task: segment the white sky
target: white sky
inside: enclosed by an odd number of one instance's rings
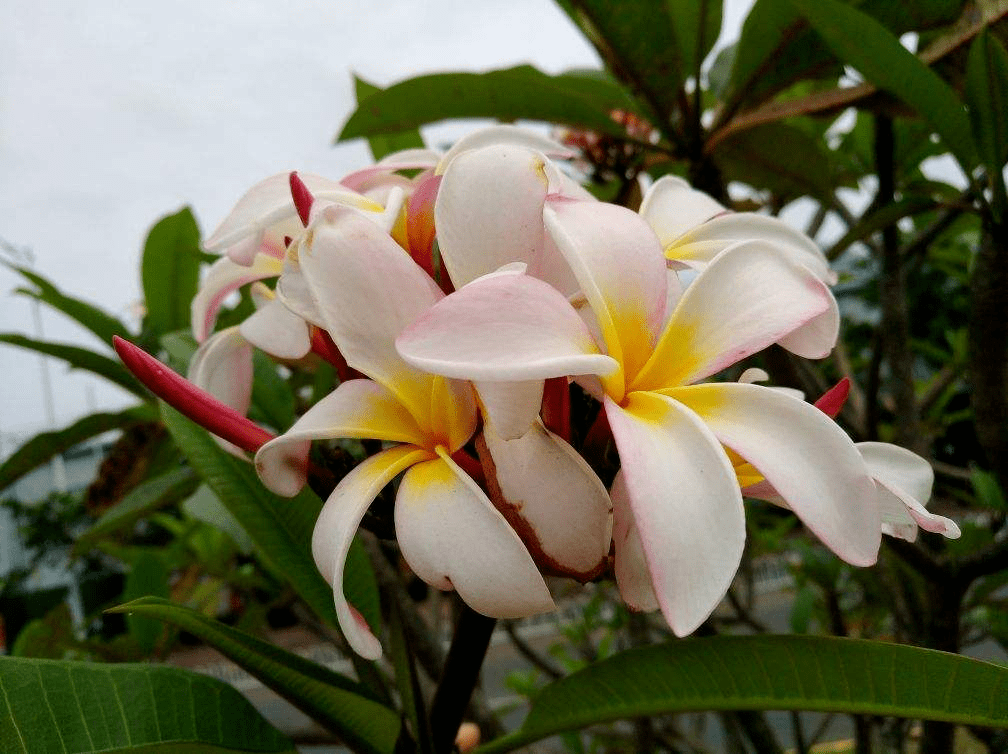
[[[491,2],[351,3],[334,0],[296,0],[292,2],[183,0],[171,3],[58,0],[8,0],[0,5],[0,238],[34,252],[36,269],[68,293],[100,305],[136,327],[135,307],[140,298],[139,253],[147,230],[159,217],[190,203],[206,236],[247,188],[272,173],[297,169],[338,177],[367,163],[370,156],[361,142],[331,147],[331,141],[353,106],[351,70],[380,85],[437,70],[481,70],[528,62],[549,72],[599,65],[595,53],[556,6],[546,0],[503,0]],[[14,450],[15,437],[46,428],[38,358],[29,352],[0,344],[0,457]],[[102,380],[66,370],[62,362],[50,361],[56,424],[62,426],[90,411],[116,408],[132,401]],[[19,276],[0,267],[0,331],[34,334],[29,299],[7,294],[21,282]],[[97,344],[57,314],[42,315],[47,339]],[[426,132],[435,143],[462,133],[458,125]],[[725,25],[738,29],[738,10]]]

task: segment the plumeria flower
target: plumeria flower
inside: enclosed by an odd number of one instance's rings
[[[674,176],[664,176],[650,186],[641,202],[640,213],[656,233],[669,263],[678,268],[701,270],[727,247],[744,240],[759,239],[773,244],[793,260],[805,266],[829,285],[836,284],[837,277],[818,245],[808,237],[777,218],[750,212],[732,212],[709,196],[691,187],[686,181]]]
[[[512,266],[479,278],[431,308],[399,336],[397,347],[407,362],[439,375],[481,381],[527,381],[568,375],[593,377],[621,459],[621,480],[612,488],[617,576],[630,547],[619,535],[628,513],[634,520],[651,585],[665,618],[678,635],[690,634],[710,613],[729,587],[740,560],[745,536],[742,496],[727,447],[752,464],[815,534],[847,561],[864,566],[876,560],[881,528],[874,484],[854,445],[832,420],[808,403],[761,385],[701,382],[767,346],[806,329],[795,346],[802,356],[823,357],[832,349],[837,333],[807,327],[836,305],[828,289],[817,276],[769,243],[752,241],[730,246],[712,259],[685,292],[668,275],[660,241],[640,215],[610,204],[546,197],[544,215],[547,233],[570,267],[596,321],[591,329],[560,291]],[[632,588],[619,583],[632,606]]]
[[[304,444],[316,438],[371,438],[392,445],[361,463],[342,480],[329,498],[316,525],[312,546],[319,569],[332,585],[340,624],[354,650],[370,659],[380,655],[379,643],[347,603],[342,590],[344,561],[354,533],[370,503],[386,484],[402,473],[396,497],[395,518],[397,537],[405,560],[420,578],[438,589],[455,589],[468,605],[487,616],[514,618],[552,609],[553,601],[529,549],[477,482],[483,470],[463,449],[477,428],[478,413],[471,385],[420,371],[406,364],[395,350],[394,339],[403,328],[444,295],[383,228],[350,209],[332,206],[312,209],[311,221],[296,250],[305,280],[330,335],[351,366],[368,378],[347,381],[303,415],[288,432],[263,446],[255,460],[264,484],[280,494],[293,495],[306,483]],[[516,448],[492,450],[497,463],[495,482],[515,504],[525,504],[513,520],[525,526],[524,537],[557,559],[602,559],[608,550],[608,496],[600,484],[598,491],[568,469],[582,460],[559,453],[542,427]],[[541,489],[521,461],[524,456],[547,466],[564,480],[575,479],[570,488]],[[586,497],[593,501],[600,496],[606,502],[602,517],[582,515]],[[581,518],[569,527],[559,517]]]

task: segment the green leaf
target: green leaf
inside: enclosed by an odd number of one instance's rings
[[[190,467],[182,467],[146,480],[132,489],[124,498],[110,508],[85,532],[78,537],[74,547],[75,552],[80,553],[85,551],[97,540],[106,535],[131,526],[145,516],[156,511],[183,500],[193,494],[199,485],[199,479]]]
[[[152,665],[91,663],[0,657],[0,750],[12,754],[49,754],[56,751],[125,753],[138,752],[295,752],[291,741],[269,725],[241,694],[225,683],[181,669]]]
[[[998,511],[1008,511],[1008,503],[994,474],[975,467],[971,470],[970,478],[977,504],[985,508]]]
[[[521,729],[475,750],[481,754],[509,751],[559,732],[620,719],[703,710],[809,710],[930,719],[974,725],[1008,727],[1008,668],[964,657],[910,646],[828,637],[788,636],[728,636],[684,640],[623,652],[548,685],[536,698]]]
[[[55,286],[43,277],[27,268],[9,264],[9,267],[19,273],[35,286],[34,288],[17,288],[16,292],[29,296],[50,306],[66,315],[94,334],[105,344],[110,344],[113,336],[117,335],[128,340],[131,336],[128,329],[121,321],[92,304],[64,294]]]
[[[0,342],[30,350],[66,361],[71,369],[80,369],[94,373],[116,384],[141,398],[148,399],[150,395],[143,386],[119,361],[88,349],[67,344],[36,339],[15,333],[0,333]]]
[[[423,148],[425,145],[418,129],[414,128],[398,133],[372,136],[368,138],[368,144],[374,160],[377,161],[391,153],[407,149]],[[355,75],[354,79],[356,100],[358,107],[369,97],[384,90]]]
[[[976,149],[972,136],[968,117],[954,90],[923,62],[901,45],[898,38],[877,21],[859,10],[837,0],[788,0],[811,25],[838,57],[855,68],[870,82],[888,91],[915,109],[942,138],[968,174],[975,162]]]
[[[523,66],[480,73],[451,73],[426,75],[406,80],[371,95],[361,103],[344,126],[338,137],[339,141],[385,134],[396,134],[446,119],[483,117],[509,121],[524,119],[577,125],[618,136],[625,136],[625,129],[608,116],[612,109],[636,111],[634,103],[617,83],[601,74],[570,73],[550,76],[531,66]]]
[[[269,491],[259,480],[251,464],[240,460],[221,449],[207,432],[162,402],[162,416],[169,431],[182,452],[255,543],[261,555],[269,560],[273,570],[286,576],[297,594],[321,617],[332,625],[337,625],[332,589],[319,574],[310,550],[311,538],[322,504],[316,495],[307,488],[291,499],[285,499]],[[358,542],[354,544],[347,559],[344,586],[345,595],[377,632],[380,613],[377,586],[366,555]]]
[[[141,268],[146,311],[143,330],[158,335],[190,326],[190,305],[198,287],[200,259],[200,232],[191,210],[187,206],[175,214],[164,217],[153,226],[146,239]]]
[[[141,552],[130,564],[130,570],[125,582],[122,599],[127,601],[148,596],[165,598],[169,597],[168,570],[163,559],[151,553]],[[164,632],[164,626],[158,621],[138,615],[128,615],[126,621],[130,633],[136,640],[141,649],[146,653],[152,652]]]
[[[230,659],[294,705],[341,737],[356,750],[372,752],[392,752],[400,725],[398,714],[369,697],[367,690],[355,681],[234,628],[224,625],[193,610],[161,599],[145,598],[115,608],[111,611],[144,616],[168,622],[195,635]]]
[[[1000,214],[1006,211],[1003,169],[1008,158],[1008,53],[995,36],[985,29],[971,45],[966,68],[966,95],[973,131],[981,159],[998,196],[995,205]]]
[[[86,440],[111,430],[122,429],[144,422],[156,420],[157,416],[153,406],[145,403],[117,413],[97,413],[88,415],[62,429],[37,434],[23,445],[0,466],[0,489],[6,488],[29,472],[45,463],[57,454],[61,453]]]
[[[276,363],[262,351],[255,349],[253,353],[253,362],[254,374],[251,404],[249,415],[253,420],[260,420],[279,433],[285,431],[295,422],[295,398],[290,386],[278,373]]]

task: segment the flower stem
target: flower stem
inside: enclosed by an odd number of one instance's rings
[[[463,604],[440,680],[431,705],[430,724],[435,754],[443,754],[451,751],[458,730],[476,685],[497,619],[486,617]]]

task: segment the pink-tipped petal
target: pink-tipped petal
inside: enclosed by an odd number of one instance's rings
[[[631,610],[638,612],[648,612],[660,608],[653,588],[640,536],[635,523],[627,494],[626,486],[622,471],[616,474],[610,493],[613,507],[614,572],[621,598]]]
[[[875,494],[875,486],[854,444],[835,422],[813,406],[775,389],[757,385],[733,383],[714,383],[673,389],[668,393],[689,407],[703,419],[722,443],[736,452],[757,469],[810,530],[841,558],[854,565],[865,566],[875,563],[880,542],[881,521]]]
[[[517,618],[552,610],[554,604],[543,579],[521,540],[479,487],[449,458],[443,457],[413,466],[402,479],[397,495],[395,517],[397,537],[405,560],[421,579],[439,589],[454,588],[467,605],[483,615],[500,618]]]
[[[456,378],[483,381],[516,382],[579,374],[610,374],[618,369],[618,363],[599,352],[588,329],[564,296],[546,283],[514,270],[508,270],[484,276],[457,291],[425,312],[398,337],[396,345],[405,360],[419,369]]]
[[[521,535],[540,563],[546,562],[557,572],[583,580],[594,578],[602,571],[608,555],[612,532],[611,504],[605,488],[592,469],[571,446],[547,430],[539,420],[519,439],[506,440],[497,435],[492,424],[484,425],[484,439],[492,457],[500,492],[509,510],[504,514]]]
[[[187,377],[194,385],[206,391],[225,404],[242,414],[246,414],[251,401],[252,383],[252,347],[240,333],[238,327],[232,327],[214,334],[201,344],[190,361]]]
[[[664,317],[667,284],[665,263],[657,238],[647,224],[635,213],[622,207],[599,202],[577,201],[551,197],[547,202],[544,215],[548,231],[572,270],[581,290],[595,314],[609,354],[622,364],[625,375],[629,379],[645,364],[657,339]]]
[[[221,304],[226,297],[245,284],[280,275],[282,268],[282,261],[265,254],[257,254],[249,267],[237,264],[228,258],[223,257],[214,262],[202,282],[191,304],[191,326],[194,337],[199,343],[205,340],[212,330]]]
[[[430,413],[430,376],[419,374],[405,363],[395,349],[395,339],[403,329],[443,296],[439,288],[394,240],[378,226],[354,211],[334,207],[309,228],[310,239],[299,247],[299,263],[316,305],[332,338],[349,365],[392,390],[418,419]]]
[[[341,629],[352,649],[366,659],[375,660],[381,656],[381,646],[359,614],[347,602],[343,589],[343,577],[346,557],[361,520],[368,507],[384,486],[405,469],[430,457],[430,453],[407,446],[402,446],[383,451],[367,459],[352,470],[337,486],[326,502],[315,525],[312,540],[312,552],[319,571],[333,588],[335,608]]]
[[[640,214],[654,230],[663,248],[668,247],[680,237],[714,217],[727,212],[726,208],[704,193],[694,189],[683,179],[673,176],[663,176],[648,189],[641,203]]]
[[[607,398],[604,405],[620,457],[627,496],[639,534],[656,598],[669,625],[679,637],[691,633],[709,616],[730,586],[740,562],[745,540],[745,523],[742,499],[731,463],[717,439],[694,413],[667,397],[652,393],[629,393],[622,408]]]
[[[827,287],[806,269],[792,262],[775,249],[763,243],[747,242],[723,251],[684,292],[669,320],[651,359],[637,377],[632,389],[654,390],[692,382],[716,373],[778,341],[829,309],[835,302]]]
[[[341,438],[370,439],[419,445],[425,444],[425,437],[414,419],[391,392],[377,383],[362,378],[341,383],[334,391],[314,405],[286,432],[262,447],[256,455],[256,467],[264,484],[279,495],[294,496],[305,485],[307,475],[305,450],[312,440]]]
[[[493,145],[511,145],[539,151],[551,157],[564,158],[576,157],[576,152],[549,137],[520,127],[509,125],[496,125],[470,133],[457,141],[440,160],[435,170],[436,174],[444,174],[457,156],[469,151]]]

